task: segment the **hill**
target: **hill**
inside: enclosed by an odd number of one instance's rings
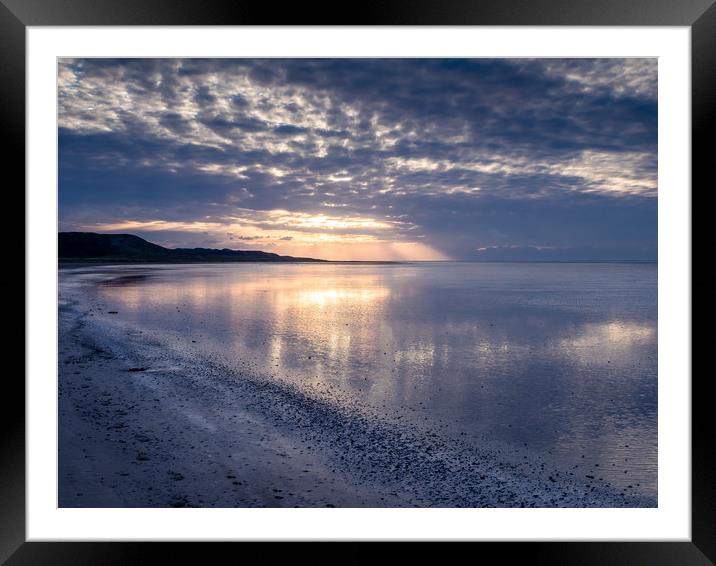
[[[259,261],[274,262],[320,262],[325,260],[280,255],[263,251],[197,248],[166,248],[130,234],[101,234],[85,232],[59,232],[58,237],[58,254],[60,262],[135,263],[186,263]]]

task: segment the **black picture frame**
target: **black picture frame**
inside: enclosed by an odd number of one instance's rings
[[[295,3],[278,8],[268,3],[177,0],[0,0],[0,126],[7,143],[5,153],[5,179],[16,178],[15,186],[24,186],[25,98],[25,34],[27,26],[126,25],[449,25],[690,26],[692,35],[692,184],[712,188],[714,179],[706,138],[714,129],[714,110],[716,99],[716,0],[428,0],[368,2],[347,8],[337,3],[332,6]],[[526,560],[554,564],[716,564],[716,473],[708,388],[709,375],[692,373],[692,399],[692,542],[483,543],[479,551],[498,554],[501,561]],[[24,385],[17,373],[6,372],[2,423],[2,463],[0,467],[0,560],[9,564],[126,564],[183,559],[210,562],[213,554],[227,549],[226,545],[150,543],[25,542],[25,428]],[[291,559],[334,555],[334,559],[363,561],[375,543],[351,543],[352,552],[336,555],[330,546],[325,554],[311,544],[290,544]],[[445,558],[445,546],[438,551]]]

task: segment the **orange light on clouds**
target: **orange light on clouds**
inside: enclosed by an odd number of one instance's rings
[[[121,222],[84,225],[82,229],[100,232],[156,233],[153,242],[172,247],[189,247],[192,237],[184,239],[176,234],[186,233],[190,237],[201,233],[214,247],[236,249],[256,249],[287,255],[345,261],[414,261],[447,260],[451,258],[422,242],[406,239],[401,232],[412,231],[416,226],[399,220],[370,218],[366,216],[314,214],[277,209],[266,211],[241,209],[242,215],[201,221],[131,220]]]

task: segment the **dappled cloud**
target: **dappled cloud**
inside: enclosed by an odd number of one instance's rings
[[[236,247],[240,243],[280,253],[309,252],[326,258],[328,250],[338,259],[374,253],[382,259],[469,258],[477,247],[515,245],[561,247],[568,244],[653,253],[657,186],[656,137],[656,59],[60,59],[58,67],[58,113],[60,168],[60,228],[150,234],[162,245]],[[632,218],[630,228],[616,227],[623,213]]]

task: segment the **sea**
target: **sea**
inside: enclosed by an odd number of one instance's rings
[[[410,262],[402,263],[254,263],[83,267],[60,271],[60,283],[96,281],[91,290],[99,304],[126,325],[240,370],[249,366],[268,380],[288,383],[328,402],[381,411],[399,410],[418,427],[439,427],[449,434],[475,440],[488,439],[532,451],[559,469],[584,471],[620,489],[656,498],[658,429],[657,268],[656,263],[524,263]]]

